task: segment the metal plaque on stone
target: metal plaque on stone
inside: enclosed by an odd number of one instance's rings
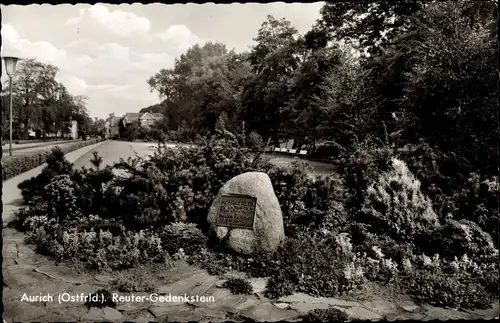
[[[222,226],[232,228],[240,228],[253,230],[257,198],[252,196],[231,194],[232,195],[222,195],[217,220],[217,226]]]

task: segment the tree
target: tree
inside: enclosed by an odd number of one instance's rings
[[[404,76],[404,94],[399,103],[406,108],[407,117],[403,126],[408,138],[417,137],[422,139],[446,153],[451,153],[462,160],[462,164],[471,171],[478,168],[492,175],[497,172],[495,165],[498,154],[496,143],[499,135],[497,121],[498,74],[492,67],[497,63],[497,32],[491,30],[490,24],[497,19],[496,7],[490,2],[461,1],[438,3],[430,5],[419,13],[416,28],[419,37],[407,45],[413,49],[409,70]]]
[[[242,84],[250,72],[250,66],[245,62],[244,55],[228,52],[224,44],[207,42],[204,46],[195,45],[177,59],[173,69],[168,70],[164,69],[149,79],[148,84],[159,93],[164,107],[163,112],[167,117],[169,129],[179,129],[184,121],[190,126],[208,133],[213,132],[215,123],[220,113],[225,112],[233,119],[237,117],[239,109],[239,97],[243,86]]]
[[[43,120],[41,119],[50,120],[49,114],[46,109],[41,109],[41,107],[51,101],[59,84],[55,79],[58,68],[49,64],[44,64],[33,59],[28,59],[20,62],[19,70],[13,78],[12,90],[15,97],[16,105],[16,118],[22,129],[22,137],[27,138],[30,125],[33,125],[36,120]],[[44,117],[40,117],[40,114],[44,114]]]
[[[92,136],[96,136],[105,137],[105,132],[106,122],[104,119],[94,118],[94,120],[92,120],[90,125],[89,128],[88,134]]]
[[[342,55],[340,63],[333,66],[330,70],[328,75],[321,86],[321,94],[313,99],[318,106],[319,110],[317,114],[321,119],[319,127],[317,129],[319,137],[335,141],[340,149],[345,152],[350,152],[356,143],[360,143],[369,134],[377,134],[378,130],[383,128],[383,120],[376,119],[377,107],[373,93],[373,88],[371,88],[368,78],[370,71],[355,62],[347,55]]]
[[[284,119],[287,121],[284,126],[289,136],[293,136],[298,146],[303,143],[307,143],[314,146],[317,139],[322,136],[321,127],[324,117],[317,99],[322,95],[325,79],[333,73],[332,69],[337,65],[341,63],[341,59],[343,55],[339,49],[318,49],[312,51],[304,57],[304,60],[300,67],[295,71],[291,84],[291,98],[288,104]]]
[[[362,51],[367,50],[371,55],[379,53],[381,49],[392,43],[395,38],[398,38],[401,33],[411,32],[413,25],[412,20],[415,14],[427,5],[431,1],[415,0],[405,0],[401,1],[379,1],[375,2],[365,1],[351,1],[327,2],[322,8],[320,12],[321,16],[312,30],[306,36],[309,46],[314,48],[327,46],[331,42],[336,43],[340,42],[352,44]]]
[[[279,145],[280,129],[282,122],[282,113],[286,106],[291,77],[299,65],[300,61],[297,30],[285,19],[278,20],[269,15],[262,25],[255,40],[257,44],[253,47],[248,59],[256,76],[248,83],[242,99],[244,118],[248,122],[249,130],[255,130],[265,138],[272,137],[275,145]]]

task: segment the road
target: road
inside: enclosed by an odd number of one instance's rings
[[[83,166],[87,167],[91,167],[90,161],[93,156],[93,152],[97,152],[103,158],[103,166],[108,165],[112,165],[117,162],[122,158],[126,160],[129,157],[134,157],[136,154],[140,157],[145,157],[152,154],[156,149],[157,145],[153,143],[115,141],[109,140],[92,150],[83,155],[73,163],[75,167],[80,168]],[[312,161],[306,161],[312,166],[314,175],[326,175],[331,174],[334,170],[333,166],[327,163],[324,163]],[[279,166],[285,167],[290,166],[291,162],[301,160],[293,157],[267,155],[271,160],[271,162]],[[177,146],[174,144],[167,144],[167,146],[173,147]]]

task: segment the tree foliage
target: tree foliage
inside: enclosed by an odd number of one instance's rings
[[[58,131],[65,133],[69,132],[70,119],[78,121],[82,129],[87,128],[91,122],[86,109],[86,98],[78,96],[72,96],[67,90],[64,85],[58,82],[56,78],[58,71],[57,67],[49,64],[45,64],[31,58],[20,62],[18,70],[13,78],[12,86],[13,100],[13,124],[14,132],[19,134],[16,137],[27,139],[29,130],[31,129],[43,132],[44,136],[49,133],[54,133]],[[9,88],[6,85],[2,98],[7,101]]]
[[[442,212],[464,208],[448,206],[453,201],[462,205],[456,192],[467,185],[472,172],[489,181],[496,172],[498,130],[497,117],[498,75],[493,67],[497,60],[497,4],[492,1],[455,1],[343,2],[326,3],[321,10],[320,17],[310,31],[301,36],[289,21],[268,16],[259,29],[249,52],[238,54],[226,50],[225,45],[209,43],[191,48],[176,61],[174,68],[161,71],[149,80],[151,87],[160,93],[169,121],[200,133],[213,131],[238,133],[251,133],[266,142],[271,138],[276,146],[283,139],[294,138],[297,148],[331,145],[335,149],[323,149],[327,157],[336,156],[341,162],[373,156],[365,150],[376,148],[403,159],[422,182],[422,191],[432,197],[434,206]],[[484,203],[471,203],[469,209],[479,210]]]

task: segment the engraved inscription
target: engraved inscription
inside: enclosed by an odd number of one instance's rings
[[[256,202],[256,198],[254,197],[242,195],[222,195],[217,221],[217,225],[221,226],[239,228],[244,228],[253,230]]]

